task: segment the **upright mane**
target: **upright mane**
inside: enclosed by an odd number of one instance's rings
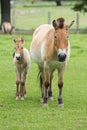
[[[59,29],[58,28],[62,29],[64,26],[65,19],[61,17],[62,18],[59,18],[55,20],[53,20],[53,25],[55,29]]]

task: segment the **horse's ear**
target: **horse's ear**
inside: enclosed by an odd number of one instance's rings
[[[55,29],[57,29],[57,27],[56,20],[53,20],[52,24]]]
[[[71,27],[74,23],[75,21],[74,20],[72,21],[71,22],[68,26],[68,28],[72,28]]]

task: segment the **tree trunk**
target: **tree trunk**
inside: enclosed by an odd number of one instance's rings
[[[4,22],[10,22],[10,0],[1,0],[1,24]]]
[[[56,4],[57,6],[61,6],[61,0],[56,0]]]

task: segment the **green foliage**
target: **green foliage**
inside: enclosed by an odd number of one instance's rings
[[[82,12],[80,11],[87,12],[87,0],[78,0],[76,4],[74,5],[73,10],[75,11],[79,11]]]
[[[39,102],[41,95],[39,85],[39,79],[37,79],[38,69],[36,64],[31,60],[31,64],[29,73],[27,81],[27,96],[25,100],[23,101],[18,100],[17,102],[15,99],[15,93],[16,89],[15,82],[15,76],[12,55],[14,51],[14,44],[12,40],[12,36],[8,35],[0,35],[0,130],[86,130],[87,128],[87,84],[86,80],[87,76],[87,56],[86,58],[87,52],[87,35],[79,35],[73,34],[69,37],[71,44],[71,56],[68,62],[68,64],[65,72],[64,81],[63,94],[64,104],[64,108],[59,108],[57,104],[58,93],[57,80],[57,72],[54,73],[53,86],[53,93],[54,101],[50,101],[48,102],[49,106],[46,108]],[[26,35],[24,35],[25,41],[25,47],[29,49],[32,36]],[[19,37],[19,35],[16,36]]]
[[[15,7],[15,25],[16,29],[23,29],[30,30],[34,29],[38,26],[45,23],[48,23],[48,12],[52,13],[51,14],[50,22],[55,19],[59,17],[63,17],[65,18],[65,22],[68,23],[72,20],[76,20],[76,12],[75,12],[72,10],[71,9],[73,5],[73,4],[71,6],[71,3],[74,3],[72,2],[62,2],[62,6],[58,6],[58,8],[55,3],[56,2],[39,2],[41,3],[36,4],[38,3],[33,4],[33,5],[28,3],[26,4],[27,3],[20,5],[22,4],[17,4]],[[80,18],[80,22],[79,24],[80,28],[85,29],[87,26],[87,14],[85,14],[85,17],[83,13],[79,13]],[[75,29],[76,27],[76,23],[71,27]],[[12,8],[12,11],[14,11],[14,8]],[[14,24],[13,20],[12,21]],[[12,16],[13,18],[13,15]]]

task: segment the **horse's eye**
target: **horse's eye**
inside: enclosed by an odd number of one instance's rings
[[[58,38],[55,34],[54,39],[55,40],[59,39]]]
[[[23,49],[23,47],[20,48]]]
[[[67,36],[67,40],[69,37],[70,36]]]

